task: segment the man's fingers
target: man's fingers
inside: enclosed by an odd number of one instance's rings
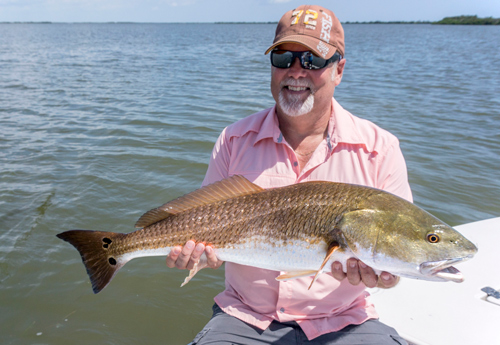
[[[182,248],[181,253],[180,253],[175,261],[175,267],[179,269],[186,269],[192,253],[194,250],[195,246],[195,242],[193,241],[188,241]]]
[[[362,281],[366,287],[371,288],[375,287],[376,286],[378,281],[378,277],[375,273],[373,269],[362,262],[360,260],[358,263],[360,276]]]
[[[195,247],[191,254],[187,264],[186,267],[187,269],[191,270],[194,266],[195,264],[199,262],[201,256],[205,249],[205,245],[202,243],[198,243]]]
[[[224,261],[219,260],[216,255],[212,247],[210,246],[206,246],[205,251],[206,254],[208,267],[213,268],[217,268],[221,266],[223,262]]]
[[[167,267],[172,268],[176,267],[175,266],[175,263],[180,253],[181,253],[182,247],[178,246],[177,246],[173,248],[169,254],[166,259],[166,263]]]
[[[207,259],[208,267],[217,268],[221,266],[223,262],[217,258],[215,252],[211,246],[207,246],[203,243],[196,244],[194,241],[190,240],[183,247],[177,246],[173,248],[169,254],[166,259],[166,263],[169,268],[187,269],[191,270],[196,264],[200,262],[201,255],[205,252]]]
[[[377,285],[378,287],[383,288],[390,288],[396,286],[399,281],[399,277],[391,274],[387,272],[382,272],[380,275],[379,281]]]
[[[332,276],[336,279],[340,281],[347,278],[350,284],[355,285],[362,283],[369,288],[377,287],[384,288],[390,288],[395,286],[399,281],[399,277],[383,271],[379,276],[376,275],[373,269],[355,258],[351,258],[346,262],[347,268],[346,273],[343,272],[342,265],[339,261],[332,264]]]
[[[347,271],[346,275],[349,282],[353,285],[357,285],[361,282],[361,278],[358,265],[358,260],[354,258],[350,258],[347,262]]]
[[[331,272],[333,277],[338,280],[341,281],[346,278],[346,274],[343,271],[342,264],[339,262],[334,262],[332,265],[332,272]]]

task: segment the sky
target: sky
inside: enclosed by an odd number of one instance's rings
[[[287,11],[304,3],[303,1],[289,0],[0,0],[0,22],[33,21],[68,22],[257,22],[277,21]],[[313,4],[321,5],[334,11],[341,22],[352,21],[436,21],[448,16],[467,15],[500,18],[500,0],[360,0],[330,1],[316,0]]]

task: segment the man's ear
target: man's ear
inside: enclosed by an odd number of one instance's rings
[[[340,83],[342,79],[344,68],[346,63],[346,59],[342,59],[337,63],[334,80],[335,86],[338,86]]]

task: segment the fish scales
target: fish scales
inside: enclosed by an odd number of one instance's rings
[[[188,240],[210,244],[220,259],[279,271],[290,270],[318,269],[323,266],[328,271],[327,261],[339,258],[344,252],[356,257],[375,268],[413,277],[420,274],[417,260],[428,262],[447,259],[443,255],[443,246],[421,246],[430,230],[445,228],[446,236],[456,237],[460,247],[448,249],[453,257],[470,258],[477,249],[454,230],[434,217],[405,200],[378,189],[348,184],[319,181],[291,185],[286,187],[264,190],[240,176],[233,177],[202,188],[168,203],[143,215],[136,224],[143,228],[127,234],[73,230],[62,233],[57,236],[74,245],[80,252],[96,293],[106,286],[119,268],[132,258],[155,255],[167,255],[172,247],[184,245]],[[450,280],[455,279],[455,271],[443,267],[440,274]],[[437,273],[429,269],[428,278],[436,279]],[[190,273],[192,277],[202,265]]]
[[[147,247],[159,242],[156,246],[170,247],[184,244],[188,240],[202,241],[210,244],[217,248],[222,248],[229,245],[237,244],[254,235],[264,236],[269,239],[280,240],[285,243],[290,239],[299,239],[299,235],[326,238],[335,225],[335,219],[344,212],[353,207],[358,196],[351,192],[352,200],[344,200],[342,186],[317,183],[294,185],[290,188],[281,189],[278,193],[270,191],[254,195],[240,197],[202,206],[175,216],[167,218],[143,229],[129,234],[123,241],[131,242],[129,246],[125,251],[135,250],[140,247]],[[222,214],[222,219],[217,219],[216,215]],[[339,188],[341,192],[333,193]],[[344,202],[339,205],[338,199]],[[146,240],[148,238],[158,241]]]

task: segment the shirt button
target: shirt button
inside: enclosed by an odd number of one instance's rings
[[[285,310],[282,306],[282,308],[280,308],[280,312],[283,313],[285,312]]]
[[[296,161],[292,164],[296,167],[298,166],[298,162]]]

